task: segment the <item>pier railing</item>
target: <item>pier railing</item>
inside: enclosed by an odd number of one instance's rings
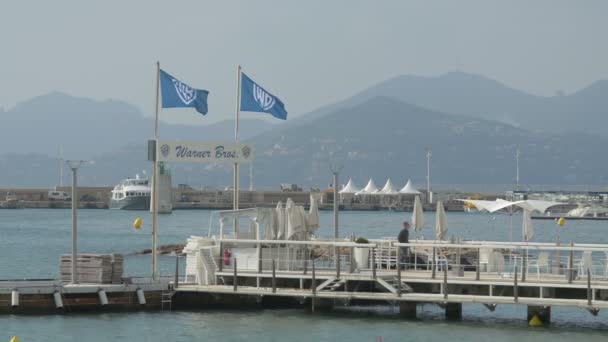
[[[571,282],[586,279],[588,274],[593,281],[608,280],[608,245],[600,244],[579,244],[557,245],[553,243],[534,243],[483,241],[461,241],[415,240],[405,244],[386,239],[376,240],[363,244],[346,241],[321,240],[305,241],[222,239],[220,245],[236,252],[227,259],[221,255],[215,261],[220,271],[234,269],[234,260],[238,260],[238,272],[270,272],[274,263],[274,271],[307,272],[314,265],[321,272],[333,272],[339,277],[341,273],[359,273],[394,272],[398,268],[430,275],[434,278],[440,276],[439,272],[447,269],[449,278],[471,276],[478,280],[486,277],[512,279],[517,272],[522,281],[537,281],[546,280]],[[248,253],[237,253],[248,249]]]

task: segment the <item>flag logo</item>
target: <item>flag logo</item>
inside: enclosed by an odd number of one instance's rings
[[[186,105],[188,105],[193,102],[196,98],[197,93],[196,93],[195,89],[194,89],[174,78],[172,78],[172,81],[174,85],[176,91],[179,97],[184,103]]]
[[[242,149],[242,153],[244,158],[249,158],[249,157],[251,154],[251,148],[248,146],[244,146]]]
[[[242,84],[240,94],[240,110],[251,112],[262,112],[270,114],[277,118],[285,120],[287,117],[287,112],[283,103],[280,99],[260,86],[260,85],[255,82],[244,73],[241,73],[241,80]]]
[[[275,101],[274,97],[269,94],[260,87],[257,84],[253,83],[253,93],[255,101],[257,102],[264,111],[269,110],[273,107],[276,101]]]
[[[170,148],[167,144],[163,144],[161,147],[161,152],[163,156],[163,157],[167,157],[169,153]]]
[[[195,108],[198,113],[206,114],[208,110],[207,98],[209,92],[206,90],[194,88],[177,79],[163,70],[160,70],[159,76],[160,80],[160,88],[162,96],[162,108],[179,108],[188,107]]]

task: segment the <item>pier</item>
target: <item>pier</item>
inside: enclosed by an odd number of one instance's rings
[[[323,240],[311,241],[288,241],[245,239],[220,239],[216,244],[201,248],[187,256],[196,259],[196,268],[190,263],[185,274],[154,281],[147,279],[123,278],[122,284],[71,284],[54,280],[0,280],[0,313],[58,313],[90,311],[163,310],[226,308],[298,307],[312,311],[331,309],[335,305],[341,306],[370,304],[396,306],[404,319],[415,319],[419,304],[434,304],[444,309],[447,319],[460,319],[467,314],[462,309],[463,304],[484,305],[490,313],[499,305],[527,305],[528,320],[535,316],[545,324],[550,323],[552,307],[575,307],[596,315],[601,309],[608,309],[608,245],[582,244],[559,246],[549,243],[520,243],[485,241],[430,241],[418,240],[404,245],[388,239],[371,240],[367,243]],[[221,249],[236,251],[240,248],[246,252],[229,259],[218,254]],[[400,247],[408,247],[412,253],[400,262]]]
[[[608,271],[606,259],[608,245],[581,244],[564,246],[546,243],[511,243],[487,241],[470,241],[454,243],[443,241],[418,241],[402,244],[389,240],[374,240],[365,245],[352,242],[247,240],[227,239],[219,242],[222,247],[259,246],[257,254],[244,259],[240,257],[232,259],[229,264],[222,258],[211,260],[209,251],[201,250],[197,257],[203,259],[193,282],[180,283],[174,296],[174,307],[179,308],[242,306],[299,306],[313,311],[338,306],[361,304],[389,305],[398,306],[402,318],[416,319],[417,304],[435,304],[443,308],[447,319],[459,319],[463,317],[462,304],[484,305],[491,312],[499,305],[527,305],[528,320],[535,316],[545,324],[550,323],[551,307],[571,307],[583,309],[594,315],[608,307]],[[321,248],[326,252],[315,257],[286,260],[283,256],[298,250],[312,251]],[[407,247],[413,252],[404,262],[399,262],[399,247]],[[353,249],[367,250],[368,259],[362,260]]]

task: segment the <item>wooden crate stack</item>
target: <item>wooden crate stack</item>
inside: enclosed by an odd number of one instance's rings
[[[123,264],[123,256],[119,254],[79,254],[77,265],[77,279],[79,283],[112,284],[117,284],[122,282]],[[71,255],[62,255],[60,258],[60,278],[62,282],[70,282],[72,275],[72,266]]]

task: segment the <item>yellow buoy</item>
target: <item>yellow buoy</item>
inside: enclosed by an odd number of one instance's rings
[[[9,342],[19,342],[19,340],[18,336],[13,336]]]
[[[134,228],[138,230],[140,229],[143,223],[143,221],[141,217],[137,217],[134,222],[133,225]]]
[[[530,321],[529,322],[529,326],[532,327],[539,327],[543,326],[543,322],[542,321],[538,316],[539,315],[534,315]]]
[[[557,222],[558,225],[560,226],[564,226],[566,222],[565,218],[564,217],[560,217]]]

